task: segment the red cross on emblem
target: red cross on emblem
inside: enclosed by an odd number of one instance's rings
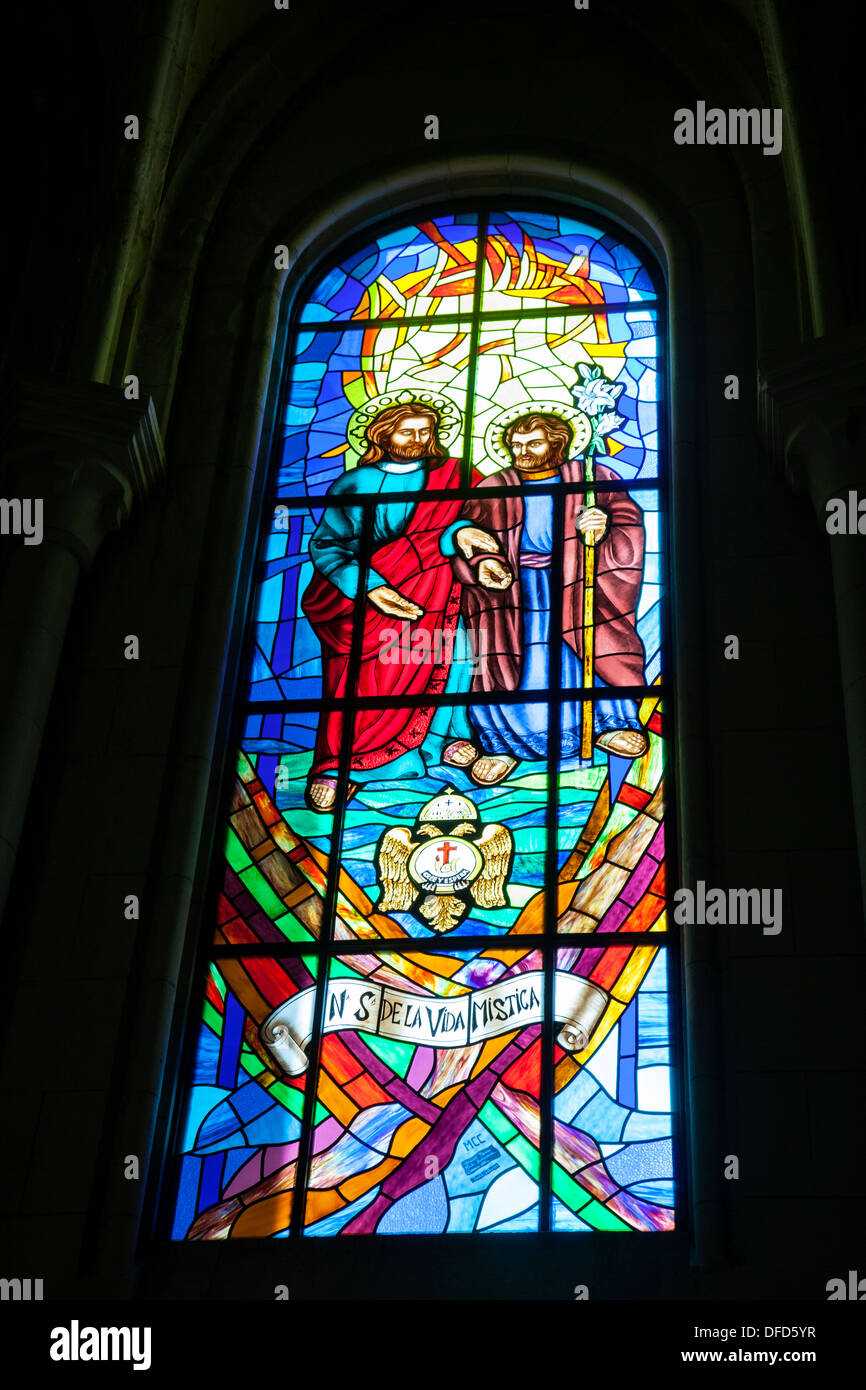
[[[458,846],[450,843],[446,838],[437,854],[435,863],[442,865],[444,867],[448,865],[450,858],[451,852],[456,850]]]

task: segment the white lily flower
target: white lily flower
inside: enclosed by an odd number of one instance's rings
[[[624,417],[619,416],[616,412],[609,412],[600,418],[596,426],[597,433],[601,435],[606,435],[624,423]]]
[[[589,415],[597,415],[603,407],[613,407],[616,402],[616,397],[622,388],[603,378],[598,378],[583,383],[574,393],[578,409]]]

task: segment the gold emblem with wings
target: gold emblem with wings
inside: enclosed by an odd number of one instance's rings
[[[377,853],[377,867],[382,893],[378,906],[383,911],[408,911],[428,922],[440,934],[452,930],[469,907],[469,898],[482,910],[508,905],[504,889],[513,863],[514,843],[510,829],[496,822],[481,827],[474,802],[449,787],[422,807],[412,833],[406,826],[390,827],[381,837]]]

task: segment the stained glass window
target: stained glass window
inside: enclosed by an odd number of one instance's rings
[[[662,286],[625,235],[556,211],[491,208],[404,224],[332,262],[306,290],[295,315],[250,620],[255,646],[239,712],[234,786],[220,839],[219,892],[208,973],[176,1137],[169,1206],[173,1239],[563,1231],[664,1232],[676,1223],[670,993],[677,953],[666,914],[665,780],[670,694],[664,619],[666,482]]]

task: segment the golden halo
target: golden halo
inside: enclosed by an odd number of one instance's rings
[[[458,436],[462,421],[461,412],[452,400],[432,392],[401,389],[382,394],[367,401],[351,415],[347,432],[349,441],[359,455],[363,455],[369,446],[365,430],[380,412],[393,406],[414,405],[432,408],[439,412],[440,421],[438,432],[439,441],[447,450]]]
[[[484,448],[487,455],[494,457],[507,466],[512,466],[512,457],[504,441],[504,435],[510,424],[522,416],[533,414],[550,414],[568,422],[573,430],[572,450],[579,454],[591,440],[592,426],[589,416],[575,407],[558,402],[531,400],[509,407],[494,418],[485,431]]]

